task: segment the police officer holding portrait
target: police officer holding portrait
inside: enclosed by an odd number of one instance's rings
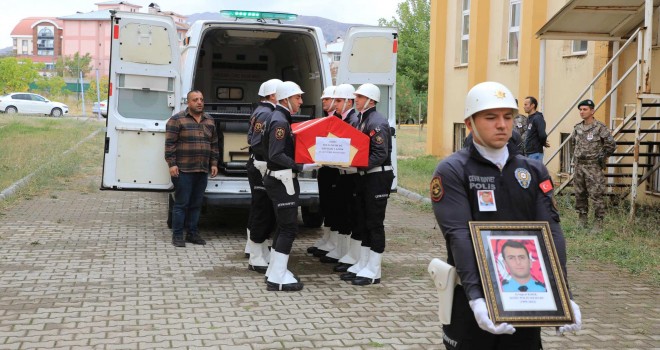
[[[592,228],[594,232],[598,232],[605,215],[605,177],[603,172],[605,168],[606,160],[615,150],[616,144],[609,129],[601,122],[594,118],[595,106],[593,100],[587,99],[578,104],[579,113],[582,121],[575,125],[572,135],[574,144],[574,183],[576,202],[576,209],[579,215],[579,219],[582,225],[586,226],[588,222],[589,199],[593,201],[594,211],[594,224]]]
[[[359,112],[358,129],[370,138],[368,166],[358,169],[360,176],[356,185],[356,206],[358,222],[356,229],[364,231],[358,262],[350,267],[340,276],[342,280],[351,281],[353,285],[367,285],[380,283],[382,257],[385,247],[385,237],[384,222],[387,203],[394,177],[391,163],[392,133],[387,119],[376,110],[376,105],[380,100],[380,90],[375,84],[367,83],[358,87],[354,94],[356,108]]]
[[[277,101],[275,96],[276,88],[282,81],[278,79],[272,79],[265,82],[260,86],[259,94],[262,98],[259,104],[255,109],[250,119],[248,134],[248,139],[250,158],[246,165],[251,194],[251,203],[247,229],[248,237],[245,252],[250,255],[248,269],[262,273],[266,271],[269,260],[269,250],[266,241],[275,224],[275,216],[272,204],[263,185],[263,178],[266,168],[266,148],[262,142],[262,134],[265,121],[275,108]]]
[[[310,171],[318,168],[317,164],[299,164],[295,163],[294,137],[291,130],[292,115],[298,112],[303,102],[302,97],[303,92],[297,84],[288,80],[277,86],[276,91],[277,106],[271,114],[264,133],[265,140],[260,141],[268,143],[267,158],[267,168],[263,182],[269,197],[272,202],[276,217],[278,235],[270,255],[270,261],[266,273],[267,291],[298,291],[303,289],[303,284],[288,268],[289,255],[298,230],[298,210],[300,189],[297,176],[301,171]]]
[[[550,226],[554,243],[561,266],[566,276],[566,246],[562,230],[559,223],[559,214],[553,199],[553,187],[550,175],[542,163],[516,154],[515,146],[508,142],[512,134],[513,122],[517,107],[512,94],[504,85],[494,82],[483,82],[475,86],[468,92],[465,102],[465,122],[473,137],[464,148],[441,161],[435,170],[431,183],[431,197],[435,216],[445,238],[449,264],[455,266],[461,284],[455,287],[453,299],[450,324],[443,325],[444,343],[447,349],[541,349],[541,333],[538,327],[516,329],[508,323],[494,324],[489,318],[484,297],[484,293],[468,224],[469,221],[547,221]],[[578,305],[570,300],[576,319],[576,323],[558,328],[559,332],[580,330],[581,319]],[[495,205],[482,205],[480,199],[487,191]]]

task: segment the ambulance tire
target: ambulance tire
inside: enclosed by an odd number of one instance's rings
[[[312,228],[320,228],[323,223],[324,217],[317,207],[315,211],[310,207],[303,206],[301,209],[301,213],[304,226]]]
[[[174,200],[171,193],[170,195],[168,192],[168,209],[167,226],[170,230],[172,227],[172,215],[174,203]]]

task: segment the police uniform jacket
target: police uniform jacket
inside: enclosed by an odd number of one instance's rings
[[[267,165],[268,169],[274,171],[288,169],[292,169],[295,174],[303,170],[301,165],[294,162],[295,152],[294,137],[291,130],[291,124],[292,120],[290,112],[285,108],[278,104],[270,115],[265,134],[268,140]]]
[[[525,153],[528,155],[534,153],[543,153],[543,148],[547,140],[546,128],[546,124],[542,113],[538,111],[528,116],[528,122],[527,131],[525,137]]]
[[[616,144],[608,128],[601,122],[595,119],[594,123],[587,125],[583,121],[575,125],[573,134],[575,149],[574,154],[576,161],[585,160],[601,161],[612,154],[616,148]]]
[[[356,111],[354,109],[350,109],[347,114],[345,119],[338,111],[335,111],[334,116],[342,120],[348,124],[356,128],[357,128],[359,120],[358,120]]]
[[[562,269],[566,273],[565,241],[559,222],[559,213],[554,204],[551,179],[547,170],[541,163],[515,154],[513,144],[508,144],[510,156],[501,170],[494,164],[480,155],[473,142],[469,142],[466,148],[460,150],[438,164],[431,182],[431,197],[435,216],[446,241],[448,256],[448,263],[455,266],[468,299],[472,300],[484,297],[476,259],[467,221],[548,221]],[[496,211],[480,211],[477,190],[493,190]]]
[[[544,284],[532,278],[526,283],[521,285],[520,283],[513,278],[508,279],[502,282],[502,288],[504,292],[547,292]]]
[[[250,146],[250,150],[257,160],[263,161],[266,157],[266,147],[261,144],[265,120],[272,112],[275,108],[275,106],[268,102],[260,102],[258,107],[254,111],[250,119],[250,126],[248,132],[248,143]]]
[[[375,107],[373,107],[362,113],[358,129],[370,138],[369,159],[367,170],[380,166],[387,166],[391,165],[391,155],[392,143],[390,127],[387,119],[378,112]]]

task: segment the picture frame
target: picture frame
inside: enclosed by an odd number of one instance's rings
[[[505,322],[517,327],[561,326],[574,323],[575,318],[570,303],[570,299],[566,282],[556,251],[549,224],[545,222],[498,222],[470,221],[469,226],[489,314],[492,321],[496,324]]]

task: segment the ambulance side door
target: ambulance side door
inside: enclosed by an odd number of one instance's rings
[[[358,26],[350,28],[345,38],[336,78],[336,84],[351,84],[357,88],[360,84],[369,83],[376,84],[380,88],[381,100],[376,107],[379,112],[387,118],[391,127],[396,127],[396,72],[398,43],[397,38],[398,34],[395,28]],[[397,172],[397,166],[396,135],[392,139],[392,149],[391,158],[395,176]],[[396,190],[397,184],[397,177],[394,178],[392,190]]]
[[[175,111],[178,103],[181,99],[179,65],[180,53],[175,24],[171,17],[127,12],[113,12],[111,19],[111,44],[108,110],[102,181],[102,189],[123,190],[169,190],[172,186],[167,164],[164,159],[164,150],[166,123]]]

